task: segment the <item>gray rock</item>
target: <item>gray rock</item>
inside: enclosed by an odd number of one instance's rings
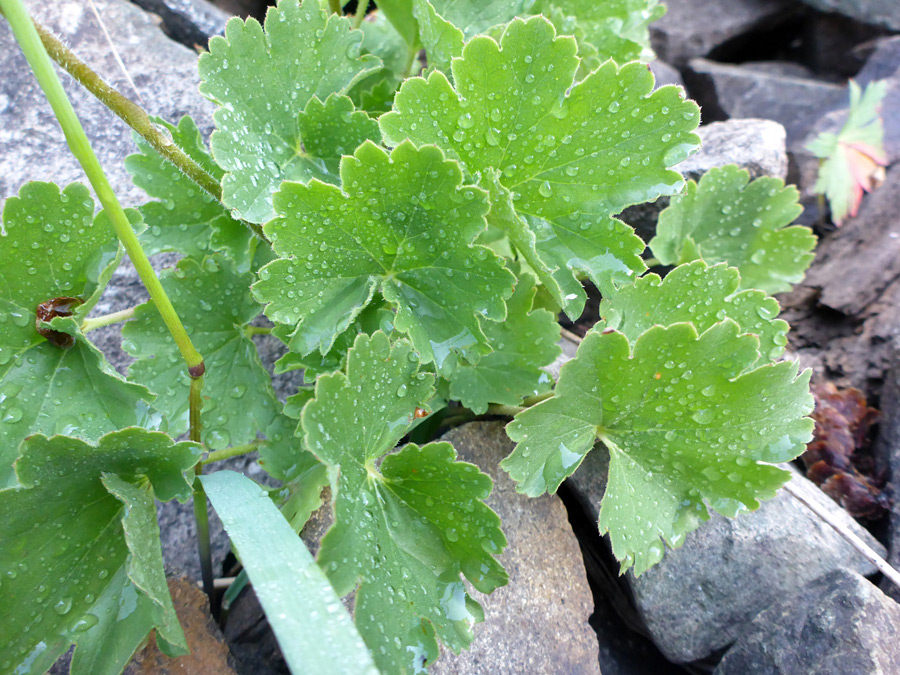
[[[690,58],[708,55],[711,50],[743,34],[776,24],[791,13],[794,4],[789,0],[706,0],[699,4],[693,0],[669,0],[665,3],[668,8],[667,15],[650,26],[653,48],[661,59],[677,67],[684,65]],[[697,15],[702,11],[702,18]]]
[[[810,130],[824,114],[845,104],[847,97],[845,88],[836,84],[774,72],[764,72],[755,67],[717,63],[704,59],[692,59],[685,77],[690,90],[697,99],[706,114],[720,119],[735,118],[762,118],[777,121],[785,127],[789,149],[806,138]]]
[[[435,675],[449,675],[453,673],[489,673],[498,675],[528,673],[599,673],[597,638],[587,621],[594,608],[580,549],[568,521],[565,508],[557,496],[530,499],[516,492],[514,482],[497,466],[512,450],[514,444],[506,437],[503,424],[498,422],[476,422],[453,430],[441,438],[454,444],[461,459],[477,465],[494,480],[494,489],[487,503],[500,515],[509,544],[500,559],[510,575],[509,584],[487,596],[473,592],[485,611],[486,620],[476,628],[475,639],[470,649],[457,655],[445,651],[429,672]]]
[[[843,673],[857,675],[878,675],[900,672],[900,646],[896,639],[900,626],[900,606],[859,575],[846,570],[836,570],[809,583],[795,594],[781,599],[758,616],[745,634],[725,655],[713,675],[807,675],[811,673]]]
[[[777,599],[801,584],[836,569],[849,568],[864,574],[874,574],[875,568],[862,558],[834,531],[785,491],[780,491],[774,499],[763,503],[759,510],[730,519],[716,515],[690,535],[681,548],[668,550],[662,562],[637,578],[627,575],[636,605],[655,643],[669,660],[680,663],[703,658],[727,646],[746,632],[753,618]],[[599,447],[588,455],[578,470],[567,482],[578,500],[593,518],[597,518],[608,471],[608,454]],[[877,551],[884,551],[883,546],[810,482],[796,474],[793,481],[807,497],[828,510]]]
[[[734,164],[748,170],[752,180],[761,176],[772,176],[784,179],[787,175],[788,161],[786,151],[786,130],[780,123],[767,119],[734,119],[708,124],[699,128],[698,133],[702,143],[700,151],[675,167],[687,177],[696,181],[711,168]]]
[[[900,31],[900,5],[894,0],[802,0],[807,4],[821,11],[839,13],[864,23],[879,25],[894,30]]]
[[[196,45],[205,48],[210,36],[223,33],[225,24],[230,15],[205,0],[130,0],[140,7],[156,14],[162,19],[165,32],[173,39],[190,48]]]
[[[879,406],[881,413],[874,451],[878,469],[886,475],[888,485],[894,486],[894,498],[890,506],[889,523],[887,528],[888,550],[887,563],[900,570],[900,501],[898,497],[900,482],[900,343],[895,339],[892,343],[892,357],[891,368],[886,374]],[[882,590],[896,601],[900,602],[900,589],[886,578],[881,585]]]
[[[683,86],[683,81],[680,72],[675,68],[658,59],[650,63],[650,68],[655,78],[657,87],[672,85]]]
[[[30,180],[52,181],[62,185],[75,181],[87,182],[81,168],[69,151],[62,133],[5,21],[0,23],[0,72],[5,73],[0,83],[0,200],[16,193],[21,185]],[[153,17],[125,0],[95,0],[98,10],[148,112],[174,122],[185,114],[191,114],[205,133],[211,132],[213,105],[198,95],[197,54],[167,38]],[[56,34],[80,57],[111,84],[130,97],[136,96],[118,65],[94,14],[86,3],[79,0],[61,0],[51,3],[32,0],[26,3],[34,18]],[[66,74],[61,73],[63,84],[119,199],[126,206],[136,206],[148,200],[142,191],[133,185],[123,165],[124,157],[135,151],[129,127],[114,115]]]
[[[688,179],[697,180],[711,168],[734,164],[749,171],[752,179],[765,175],[783,178],[787,175],[788,161],[785,146],[786,131],[779,123],[763,119],[735,119],[701,126],[697,131],[702,143],[699,151],[675,167]],[[662,197],[653,202],[629,207],[619,217],[633,226],[644,241],[649,241],[655,233],[656,224],[659,214],[669,203],[669,197]]]

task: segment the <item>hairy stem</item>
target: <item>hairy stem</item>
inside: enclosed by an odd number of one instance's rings
[[[246,444],[234,446],[227,448],[211,452],[206,457],[201,463],[203,466],[216,462],[222,461],[234,457],[252,453],[259,449],[261,443],[258,441]]]
[[[81,332],[86,333],[113,324],[130,320],[134,315],[136,307],[131,308],[112,313],[91,318],[85,318],[81,325]]]
[[[187,177],[218,201],[222,201],[222,187],[218,180],[206,171],[161,131],[150,119],[145,110],[104,81],[102,77],[81,60],[51,33],[37,22],[33,22],[41,41],[51,58],[80,84],[152,146],[162,157],[174,165]],[[266,239],[260,225],[244,222],[260,239]],[[0,15],[4,12],[0,6]]]
[[[352,22],[352,27],[357,30],[360,27],[368,12],[369,0],[358,0],[357,10]]]
[[[195,349],[138,240],[125,213],[116,197],[53,67],[52,63],[28,14],[22,0],[0,0],[0,6],[62,128],[70,149],[83,168],[99,200],[107,212],[118,237],[122,243],[190,370],[198,369],[203,363],[202,356]]]

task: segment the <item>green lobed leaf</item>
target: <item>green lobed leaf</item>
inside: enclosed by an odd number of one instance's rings
[[[224,37],[211,38],[208,53],[202,54],[198,62],[202,93],[219,106],[214,115],[217,128],[211,139],[213,156],[226,173],[223,179],[223,203],[245,220],[261,224],[273,216],[271,197],[283,180],[307,181],[313,178],[335,181],[338,158],[368,139],[379,140],[377,126],[362,112],[354,113],[351,100],[338,94],[348,91],[358,80],[382,67],[379,59],[371,55],[359,56],[363,33],[351,30],[349,19],[325,11],[313,0],[298,4],[297,0],[282,0],[268,9],[264,30],[256,20],[230,19]]]
[[[613,296],[602,300],[599,311],[605,327],[620,331],[633,343],[647,330],[655,325],[667,326],[678,322],[690,322],[700,334],[727,317],[736,322],[744,333],[756,335],[759,340],[760,358],[750,366],[760,366],[773,361],[781,356],[787,343],[788,323],[777,318],[780,309],[777,301],[758,290],[739,291],[740,279],[738,271],[723,264],[709,266],[701,260],[679,265],[662,279],[655,274],[648,274],[638,279],[631,285],[620,288]]]
[[[497,516],[482,501],[490,492],[491,480],[472,465],[456,461],[455,452],[450,444],[408,445],[376,464],[410,428],[417,407],[432,397],[434,376],[417,372],[418,362],[408,342],[400,341],[392,347],[384,333],[358,337],[349,355],[346,371],[318,377],[315,398],[305,406],[301,420],[307,446],[332,470],[335,523],[323,539],[318,559],[339,595],[356,589],[355,622],[382,672],[399,673],[420,672],[439,655],[435,636],[456,652],[472,642],[472,625],[484,618],[480,606],[467,593],[460,572],[481,592],[489,592],[508,581],[505,572],[494,557],[506,544]]]
[[[208,257],[202,263],[185,257],[174,269],[165,270],[160,276],[163,287],[206,363],[204,403],[201,418],[205,444],[213,450],[253,441],[272,421],[277,411],[277,402],[268,373],[261,362],[255,344],[243,330],[261,311],[248,292],[253,275],[237,272],[233,263],[224,257]],[[122,327],[123,348],[137,360],[129,367],[129,378],[145,385],[159,396],[155,405],[166,414],[173,435],[187,432],[189,425],[189,395],[190,379],[181,356],[153,304],[149,302],[136,308],[134,319]]]
[[[610,453],[609,482],[600,508],[600,532],[609,531],[614,552],[624,571],[632,566],[638,575],[660,560],[664,551],[662,540],[675,547],[709,515],[708,507],[733,517],[742,507],[757,509],[760,499],[770,499],[790,474],[770,464],[788,461],[800,454],[811,437],[813,400],[808,390],[809,370],[798,376],[796,363],[783,362],[747,371],[759,357],[756,337],[741,334],[738,325],[727,318],[698,336],[696,329],[688,323],[651,327],[635,341],[633,351],[625,334],[592,330],[578,349],[576,357],[562,368],[555,396],[517,415],[506,429],[518,446],[501,464],[518,484],[517,490],[533,496],[555,491],[564,478],[572,474],[599,437]]]
[[[488,248],[471,244],[485,225],[486,200],[483,191],[465,184],[458,165],[433,147],[417,148],[406,142],[389,154],[369,141],[341,162],[342,189],[314,180],[308,185],[287,182],[274,199],[279,216],[264,226],[276,252],[282,257],[260,270],[260,281],[254,285],[254,296],[267,304],[266,315],[275,322],[297,326],[288,338],[290,349],[304,355],[316,350],[326,355],[339,335],[346,330],[377,292],[396,310],[395,329],[408,334],[424,363],[433,362],[440,368],[449,367],[454,352],[473,362],[488,351],[478,317],[502,321],[507,313],[504,298],[511,294],[514,279]]]
[[[390,336],[393,329],[394,314],[389,305],[376,295],[372,302],[361,311],[350,326],[336,338],[330,350],[324,355],[318,352],[313,352],[304,356],[295,352],[288,352],[274,363],[274,372],[278,374],[303,368],[304,382],[311,383],[321,374],[343,369],[346,363],[346,356],[358,334],[363,333],[370,335],[379,329]],[[290,341],[291,328],[282,324],[273,329],[273,334],[280,339],[284,338],[286,342]]]
[[[557,14],[571,19],[565,23],[574,23],[580,34],[576,34],[580,41],[583,37],[596,51],[600,61],[612,59],[620,63],[636,60],[650,61],[653,57],[650,43],[648,25],[665,15],[666,8],[656,0],[605,0],[600,3],[588,3],[577,0],[538,0],[535,13],[542,12],[550,16]]]
[[[106,434],[94,445],[71,437],[34,435],[25,441],[16,469],[20,486],[0,491],[0,569],[4,570],[2,584],[4,611],[0,613],[0,667],[5,672],[44,672],[44,663],[84,638],[90,643],[89,657],[99,644],[106,644],[118,658],[156,625],[171,651],[188,651],[173,611],[165,583],[153,497],[185,500],[191,495],[191,469],[202,453],[195,443],[175,443],[165,434],[134,428]],[[121,627],[110,616],[128,619],[131,610],[138,612],[139,624],[132,619]],[[91,657],[82,661],[77,649],[73,664],[91,665]],[[73,672],[119,672],[105,663],[99,671],[82,670]],[[114,601],[128,598],[126,606]],[[106,482],[119,496],[107,491]]]
[[[499,44],[489,37],[475,37],[466,44],[462,58],[452,61],[455,89],[440,71],[405,81],[397,95],[393,111],[378,120],[386,140],[394,145],[409,137],[414,143],[434,143],[462,162],[469,173],[482,178],[482,185],[491,190],[493,211],[489,221],[509,234],[519,251],[571,317],[580,315],[586,297],[578,278],[584,273],[604,291],[646,269],[640,257],[644,245],[629,226],[611,217],[629,205],[677,193],[684,183],[678,173],[667,168],[678,163],[697,148],[699,140],[692,132],[700,121],[697,105],[683,99],[682,89],[669,86],[653,91],[654,79],[644,64],[635,63],[620,67],[609,61],[576,85],[574,78],[579,65],[574,38],[556,36],[553,26],[542,17],[514,21],[505,29]],[[499,185],[491,185],[492,172],[499,172]]]
[[[281,512],[296,532],[300,532],[312,513],[322,506],[322,489],[329,484],[326,467],[311,453],[307,450],[301,436],[294,436],[299,424],[296,418],[289,417],[286,413],[278,416],[266,430],[267,439],[261,444],[259,452],[259,464],[271,476],[284,482],[282,487],[272,491],[271,497],[280,505]],[[313,390],[302,389],[304,403],[312,398]]]
[[[7,198],[3,212],[4,235],[0,237],[0,252],[5,262],[0,271],[0,487],[13,486],[15,479],[12,469],[21,441],[33,433],[53,434],[62,433],[92,440],[119,428],[134,425],[156,428],[162,423],[159,415],[149,407],[154,397],[146,388],[126,382],[74,327],[67,330],[76,334],[71,349],[54,346],[36,331],[36,309],[39,304],[60,297],[76,297],[91,305],[110,276],[119,245],[103,214],[94,217],[94,204],[86,187],[72,183],[62,191],[53,183],[27,183],[16,197]]]
[[[220,471],[200,477],[206,493],[221,519],[247,572],[288,665],[293,672],[311,675],[353,675],[378,673],[364,644],[322,570],[318,567],[303,543],[268,498],[265,490],[245,476],[231,471]]]
[[[461,30],[466,40],[486,32],[489,28],[506,23],[518,16],[528,15],[535,4],[535,0],[496,0],[492,2],[483,2],[479,0],[429,0],[435,11],[446,21]],[[413,13],[417,14],[415,3]]]
[[[477,365],[460,364],[450,378],[450,395],[477,414],[485,413],[490,403],[517,405],[526,397],[549,391],[553,380],[542,368],[552,363],[561,352],[559,347],[560,327],[552,313],[544,309],[533,309],[535,290],[533,278],[527,274],[521,274],[514,295],[508,301],[508,319],[503,322],[484,322],[483,327],[489,343],[494,351],[480,359]]]
[[[796,187],[786,187],[781,179],[765,176],[749,182],[749,172],[734,165],[710,169],[698,182],[689,181],[685,193],[673,198],[669,206],[660,214],[656,236],[648,243],[654,255],[662,264],[671,265],[702,259],[711,264],[723,262],[740,270],[742,288],[756,288],[771,293],[787,291],[801,281],[814,256],[811,252],[817,241],[809,227],[790,225],[802,212]]]
[[[125,158],[125,166],[131,175],[133,182],[155,200],[143,205],[140,211],[148,228],[141,236],[142,246],[148,255],[161,252],[176,251],[188,256],[201,258],[215,250],[222,250],[245,268],[249,265],[249,248],[254,238],[249,228],[233,218],[220,202],[206,193],[176,167],[165,159],[141,137],[135,134],[134,139],[140,151]],[[199,130],[191,117],[186,115],[174,126],[157,117],[154,121],[168,130],[174,143],[213,177],[220,180],[224,172],[210,157]]]
[[[872,189],[878,182],[872,178],[889,162],[884,149],[884,132],[880,112],[881,103],[887,92],[888,81],[875,81],[866,86],[864,92],[852,79],[849,84],[850,102],[847,120],[838,134],[822,133],[806,147],[815,155],[824,160],[820,166],[818,179],[814,189],[828,198],[834,222],[840,225],[848,215],[856,216],[864,192]]]

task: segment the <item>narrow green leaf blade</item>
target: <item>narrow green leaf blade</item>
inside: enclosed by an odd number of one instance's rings
[[[328,115],[328,128],[322,132],[302,120],[320,116],[309,104],[321,106],[332,94],[344,93],[363,77],[381,68],[380,60],[372,55],[359,56],[363,33],[351,30],[349,19],[324,11],[316,1],[283,0],[268,10],[264,30],[256,20],[230,19],[224,37],[211,38],[208,52],[199,57],[200,91],[219,106],[214,115],[217,129],[210,140],[216,162],[227,172],[223,180],[223,203],[249,222],[264,223],[273,216],[271,197],[284,179],[306,181],[313,177],[324,178],[322,163],[343,152],[352,152],[358,137],[370,138],[371,126],[360,115]],[[313,145],[329,153],[324,157],[310,150]]]
[[[699,183],[690,181],[684,194],[673,198],[669,206],[660,215],[656,235],[649,243],[651,250],[660,262],[667,265],[683,263],[700,258],[711,264],[724,262],[740,271],[742,288],[757,288],[771,294],[786,291],[801,281],[814,256],[811,252],[817,241],[809,227],[789,226],[802,212],[797,189],[774,177],[761,177],[750,183],[749,172],[734,165],[712,169],[702,176]]]
[[[625,334],[592,331],[581,345],[575,359],[562,368],[556,396],[518,415],[507,429],[517,448],[502,464],[525,492],[532,495],[555,490],[564,478],[572,473],[599,437],[610,451],[610,478],[600,511],[600,532],[609,531],[615,553],[624,571],[633,565],[638,575],[663,558],[663,542],[679,547],[687,534],[708,518],[708,506],[733,517],[741,508],[756,509],[760,499],[771,498],[789,475],[771,464],[794,459],[811,439],[813,401],[808,389],[809,370],[798,376],[796,363],[782,362],[747,371],[758,358],[756,337],[740,334],[738,325],[727,318],[698,336],[693,325],[685,323],[650,328],[635,341],[633,351]]]
[[[276,636],[285,659],[293,672],[314,675],[378,673],[368,652],[334,590],[300,539],[269,498],[266,491],[247,477],[230,470],[200,476],[204,488],[232,541]]]

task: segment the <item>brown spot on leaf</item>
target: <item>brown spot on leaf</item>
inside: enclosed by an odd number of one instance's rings
[[[74,309],[84,302],[79,298],[63,296],[46,301],[38,305],[36,309],[36,320],[35,325],[37,332],[58,348],[65,349],[71,348],[74,344],[74,336],[45,327],[43,324],[57,317],[68,317],[74,313]]]

